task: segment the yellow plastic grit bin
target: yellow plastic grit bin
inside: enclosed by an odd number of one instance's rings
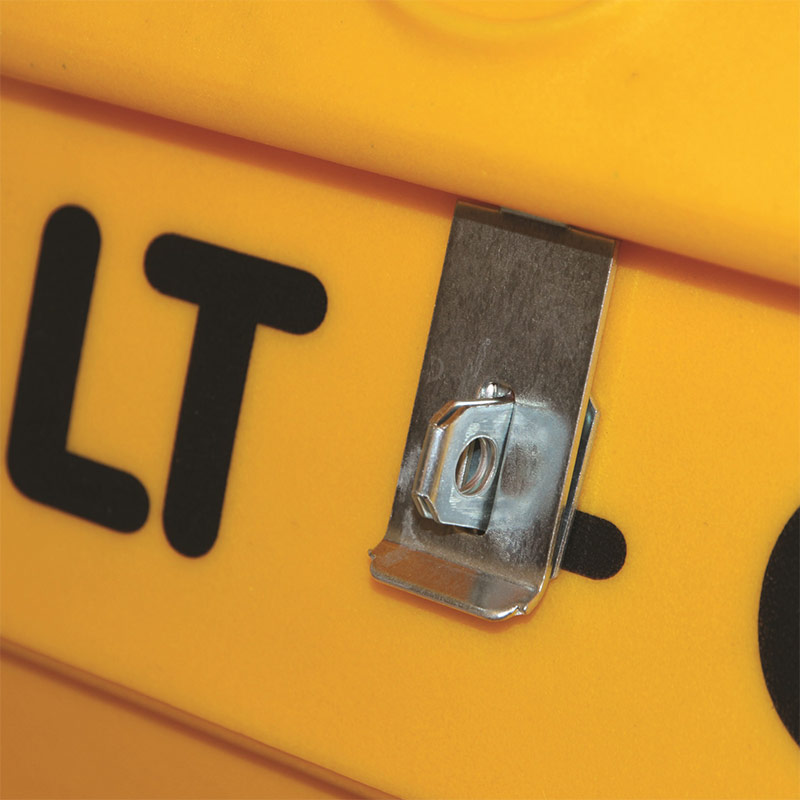
[[[799,797],[800,753],[768,690],[759,642],[759,611],[767,564],[800,501],[800,305],[798,261],[800,170],[800,7],[797,2],[596,0],[588,2],[0,2],[2,97],[0,124],[0,426],[1,442],[2,797]],[[623,568],[605,581],[563,571],[533,614],[505,623],[483,622],[380,585],[370,578],[367,551],[381,539],[388,520],[455,203],[460,198],[518,209],[622,239],[592,393],[601,415],[578,508],[617,525],[628,546]],[[145,270],[148,247],[162,234],[177,234],[307,271],[324,286],[328,306],[321,324],[301,336],[258,325],[248,365],[217,541],[202,557],[187,558],[169,544],[161,518],[198,313],[196,305],[157,290]],[[125,535],[28,496],[13,479],[7,455],[44,231],[64,207],[80,207],[99,232],[99,251],[69,419],[67,451],[135,475],[149,498],[144,524]]]

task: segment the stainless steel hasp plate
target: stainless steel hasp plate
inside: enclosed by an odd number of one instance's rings
[[[391,516],[385,537],[370,554],[372,576],[383,582],[488,619],[500,619],[530,611],[557,570],[565,544],[594,417],[587,395],[613,267],[614,241],[519,214],[460,203],[455,212]]]

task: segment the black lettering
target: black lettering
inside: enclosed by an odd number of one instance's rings
[[[154,240],[146,253],[145,268],[149,283],[167,295],[192,302],[199,307],[174,446],[163,516],[164,530],[172,546],[187,557],[207,554],[217,538],[230,462],[256,325],[261,324],[289,333],[304,334],[316,329],[324,319],[327,306],[326,292],[319,280],[308,272],[169,233]]]
[[[66,448],[68,429],[100,246],[100,232],[92,215],[84,209],[71,206],[56,210],[45,224],[19,375],[7,452],[7,463],[10,475],[17,488],[31,499],[123,533],[136,532],[146,521],[149,508],[147,492],[140,482],[130,474],[69,452]]]
[[[619,572],[625,563],[627,552],[627,546],[624,534],[611,522],[576,509],[561,564],[562,569],[596,580],[611,578]]]

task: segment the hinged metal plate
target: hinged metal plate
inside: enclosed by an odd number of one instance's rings
[[[573,476],[584,430],[594,358],[613,269],[615,243],[609,239],[518,214],[460,203],[456,208],[392,512],[385,537],[371,553],[374,578],[484,618],[499,619],[531,611],[558,566],[575,491]],[[429,425],[447,402],[471,399],[490,381],[512,389],[514,406],[495,485],[492,507],[483,534],[445,525],[423,516],[415,506],[412,491]]]

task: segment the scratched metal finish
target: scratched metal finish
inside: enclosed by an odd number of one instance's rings
[[[461,203],[456,208],[390,522],[384,540],[373,550],[372,574],[380,580],[483,617],[495,619],[529,611],[550,578],[555,543],[587,402],[596,341],[602,326],[605,298],[613,268],[614,241],[516,214]],[[428,422],[447,401],[474,398],[482,385],[491,380],[513,388],[516,402],[492,513],[485,534],[470,533],[422,518],[413,505],[411,490]]]

